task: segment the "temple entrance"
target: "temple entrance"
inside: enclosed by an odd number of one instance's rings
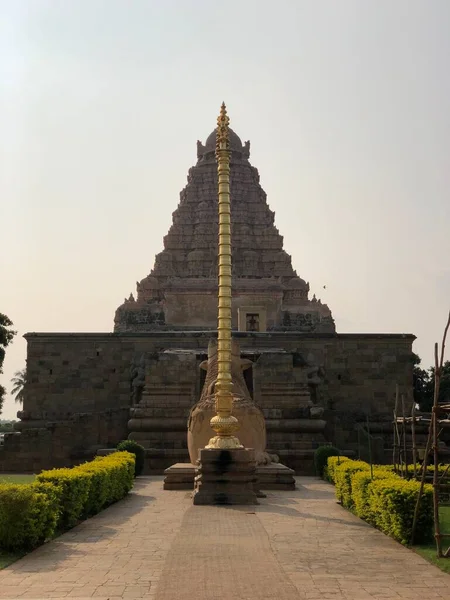
[[[259,313],[247,313],[246,316],[246,331],[250,331],[259,332],[260,330],[260,326]]]

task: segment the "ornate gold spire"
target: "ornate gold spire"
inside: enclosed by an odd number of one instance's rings
[[[230,120],[227,114],[226,106],[224,102],[222,102],[220,113],[217,119],[216,142],[216,157],[219,162],[219,154],[220,150],[229,150],[229,124]]]
[[[236,418],[232,416],[233,399],[231,369],[232,296],[231,259],[230,161],[229,136],[229,118],[226,111],[225,103],[223,103],[217,121],[216,144],[216,157],[218,165],[218,208],[219,216],[218,277],[218,376],[215,387],[216,416],[212,418],[210,425],[217,435],[209,441],[207,448],[218,448],[223,449],[242,448],[238,439],[232,435],[239,427]]]

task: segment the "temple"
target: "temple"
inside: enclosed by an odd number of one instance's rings
[[[115,318],[115,332],[143,332],[155,330],[215,330],[217,326],[217,245],[218,233],[217,198],[217,170],[215,156],[215,130],[207,139],[205,145],[197,142],[197,164],[189,170],[187,187],[181,192],[179,206],[173,214],[173,224],[164,239],[164,250],[156,256],[154,268],[149,275],[137,284],[137,299],[131,294],[117,310]],[[330,309],[314,297],[309,300],[309,284],[299,277],[292,267],[291,258],[283,248],[283,239],[274,224],[274,214],[268,206],[265,191],[260,187],[258,170],[250,164],[250,142],[243,144],[238,136],[230,129],[233,269],[233,328],[239,331],[267,331],[334,332],[335,328]]]
[[[0,470],[19,472],[75,464],[126,438],[137,439],[146,449],[146,473],[161,473],[173,463],[188,463],[187,422],[191,409],[199,399],[205,382],[204,364],[217,329],[217,176],[214,130],[204,144],[197,142],[197,163],[189,170],[187,185],[181,193],[171,227],[149,275],[137,283],[136,297],[132,294],[116,310],[113,333],[27,333],[27,384],[17,432],[6,436],[4,447],[0,451]],[[372,449],[376,461],[390,460],[392,413],[396,388],[406,397],[412,390],[412,346],[413,334],[337,334],[330,308],[310,294],[309,284],[295,273],[260,184],[258,170],[250,164],[250,146],[230,130],[232,233],[232,332],[240,350],[246,394],[263,413],[267,432],[267,451],[299,474],[312,473],[314,449],[323,443],[332,443],[345,452],[362,454],[367,437],[366,422],[370,419],[372,434],[376,436]]]

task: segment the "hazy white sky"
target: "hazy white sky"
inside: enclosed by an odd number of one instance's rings
[[[14,371],[25,366],[26,344],[21,335],[28,331],[112,331],[114,310],[148,272],[167,232],[190,166],[196,162],[196,139],[204,140],[213,129],[221,101],[226,100],[234,129],[244,140],[251,139],[251,162],[259,169],[262,183],[297,272],[332,309],[339,332],[408,332],[418,336],[415,347],[427,367],[432,361],[433,342],[440,338],[450,304],[450,33],[450,1],[444,0],[241,0],[0,0],[0,215],[2,242],[0,262],[0,310],[12,319],[20,334],[7,352],[2,383],[8,387]],[[17,407],[8,397],[2,417],[14,417]]]

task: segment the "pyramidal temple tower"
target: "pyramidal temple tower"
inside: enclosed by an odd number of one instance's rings
[[[153,271],[137,284],[137,299],[132,295],[116,310],[114,332],[144,332],[154,330],[198,330],[217,329],[217,293],[218,193],[217,170],[215,155],[216,131],[212,131],[204,144],[197,142],[197,164],[189,170],[187,186],[181,191],[179,204],[173,215],[173,224],[164,239],[164,249],[156,256]],[[283,248],[283,239],[274,224],[274,213],[268,206],[265,193],[260,184],[258,170],[250,164],[250,142],[242,143],[238,135],[230,129],[233,272],[233,328],[240,331],[293,331],[327,333],[336,331],[330,309],[314,297],[309,300],[309,284],[298,276],[292,266],[291,258]]]
[[[213,366],[217,358],[211,339],[216,337],[218,318],[218,192],[215,130],[204,143],[197,142],[197,164],[191,168],[162,251],[157,255],[151,273],[137,284],[137,297],[131,295],[116,311],[114,333],[27,332],[27,386],[15,433],[7,434],[0,450],[0,472],[38,472],[55,467],[66,467],[94,457],[101,449],[109,450],[128,437],[146,447],[146,473],[162,474],[169,466],[189,460],[186,421],[204,389],[210,360]],[[233,337],[240,348],[239,366],[249,396],[265,417],[268,455],[277,454],[281,462],[301,475],[314,473],[313,456],[317,446],[329,441],[344,451],[361,451],[359,433],[370,415],[370,429],[384,440],[376,449],[376,463],[392,460],[392,442],[385,425],[391,422],[396,394],[411,395],[413,376],[412,346],[415,336],[403,333],[336,333],[330,309],[314,297],[309,299],[309,284],[295,273],[259,182],[258,170],[249,163],[250,145],[230,130],[230,169],[232,260],[232,319]],[[192,469],[187,475],[192,489]]]

